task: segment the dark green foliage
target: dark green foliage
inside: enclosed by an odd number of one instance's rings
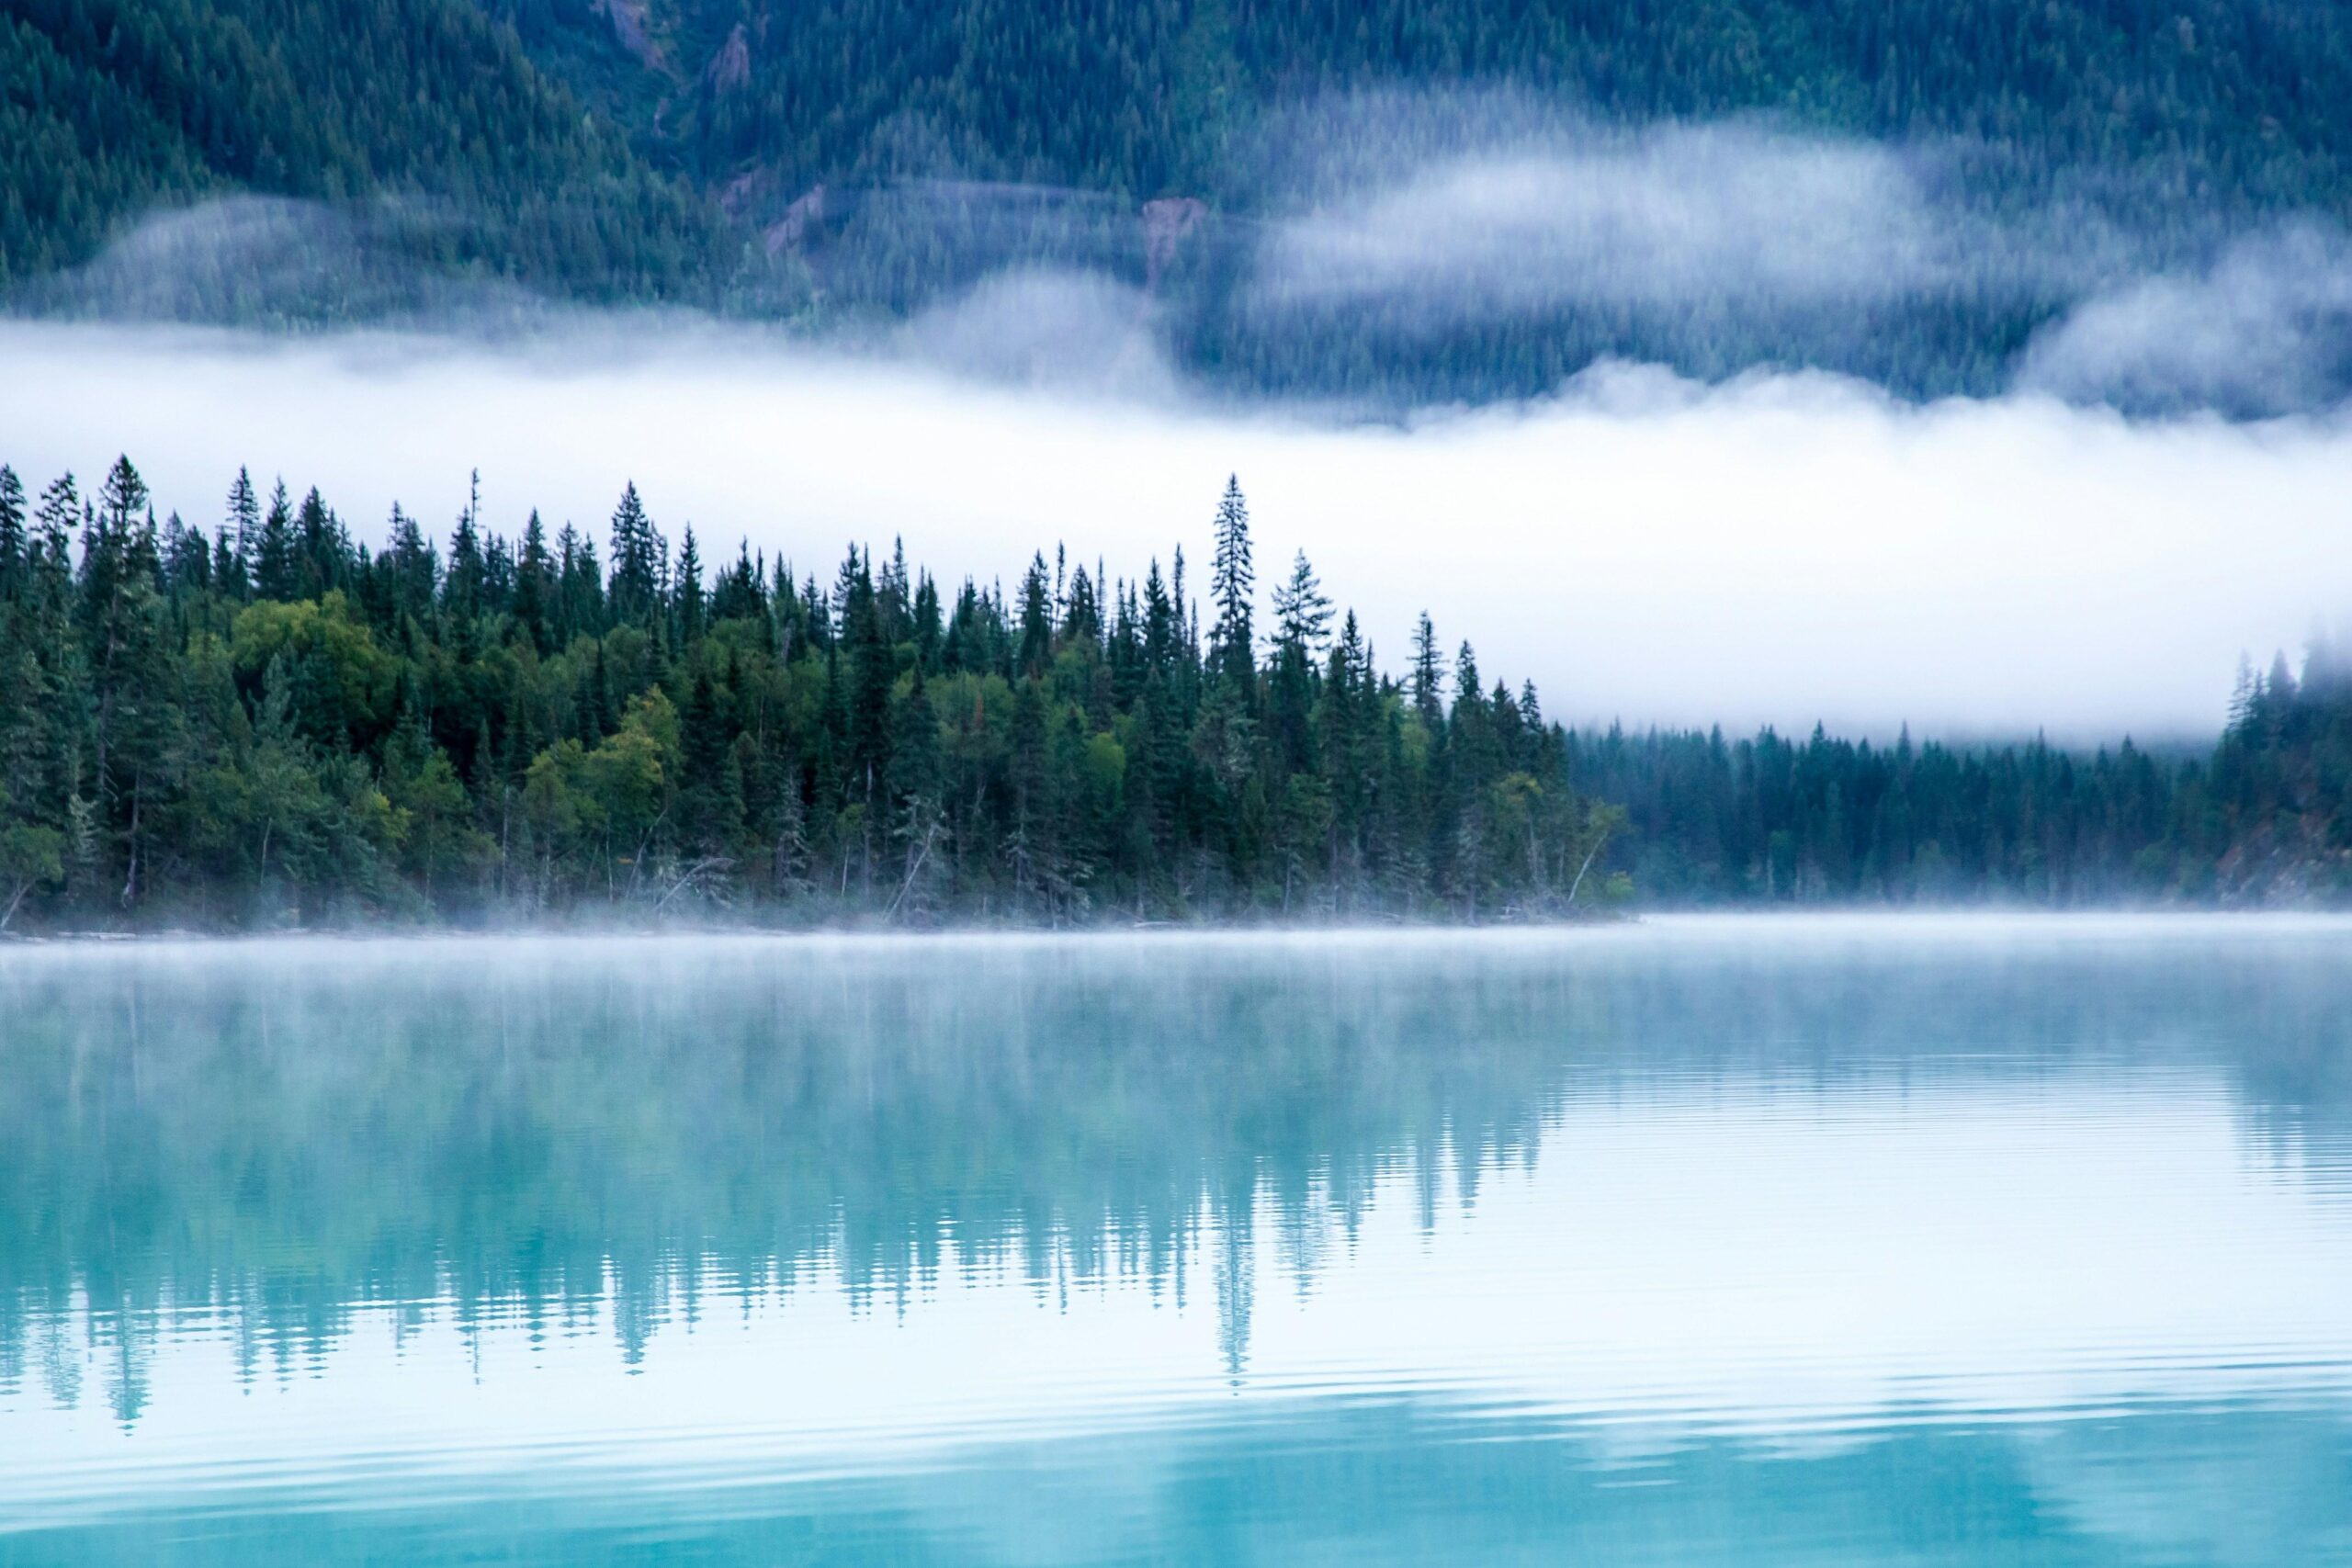
[[[699,296],[730,247],[717,214],[680,185],[650,172],[527,61],[513,37],[461,0],[377,0],[326,6],[298,0],[14,0],[0,11],[0,289],[83,261],[150,209],[238,192],[311,199],[357,221],[401,259],[600,299],[651,299]],[[238,275],[235,254],[214,253],[221,274],[175,279],[186,295],[150,303],[202,313],[249,316],[277,302],[245,298],[257,280]],[[343,277],[331,289],[349,295],[360,281]]]
[[[2186,829],[2199,834],[2213,856],[2212,876],[2223,886],[2246,886],[2293,897],[2328,897],[2352,887],[2352,669],[2334,649],[2314,649],[2298,682],[2280,657],[2267,675],[2243,678],[2228,728]]]
[[[2064,906],[2155,900],[2332,902],[2352,894],[2352,682],[2332,652],[2315,649],[2299,683],[2280,660],[2267,678],[2246,673],[2231,723],[2210,758],[2155,754],[2130,743],[2086,756],[2045,744],[1964,750],[1903,739],[1889,748],[1814,735],[1800,745],[1770,731],[1733,744],[1717,732],[1572,734],[1567,741],[1576,787],[1623,804],[1629,825],[1609,853],[1652,898],[1673,903],[1932,903],[1961,899]]]
[[[528,48],[636,129],[639,141],[715,182],[754,168],[795,194],[821,180],[869,185],[908,173],[1069,185],[1138,201],[1172,192],[1221,199],[1246,189],[1263,114],[1337,89],[1504,84],[1623,121],[1773,112],[1826,129],[1897,140],[1954,135],[2056,164],[2143,164],[2180,191],[2312,202],[2343,212],[2352,129],[2339,109],[2352,91],[2352,30],[2340,12],[2291,0],[1971,0],[1930,8],[1887,0],[1541,0],[1508,7],[1451,0],[1267,4],[1261,0],[1129,0],[1110,6],[854,3],[790,9],[767,0],[651,0],[634,51],[602,7],[573,0],[488,0],[489,10],[514,20]]]
[[[1016,606],[967,581],[950,612],[928,574],[853,547],[828,594],[745,550],[709,582],[689,530],[676,556],[632,486],[613,514],[608,578],[588,540],[530,517],[518,545],[487,529],[471,500],[441,551],[397,508],[380,550],[363,550],[317,491],[261,504],[241,472],[217,541],[153,513],[137,470],[119,461],[92,503],[61,479],[31,513],[13,473],[0,477],[0,921],[70,926],[553,917],[584,911],[812,919],[1532,917],[1599,907],[1625,889],[1589,872],[1617,818],[1568,786],[1563,733],[1495,715],[1520,704],[1466,689],[1453,710],[1422,711],[1377,671],[1352,620],[1325,657],[1329,610],[1303,558],[1277,599],[1282,629],[1262,673],[1238,600],[1225,620],[1241,630],[1212,660],[1155,564],[1141,586],[1035,558]],[[1220,515],[1222,558],[1248,561],[1247,511],[1232,485]]]

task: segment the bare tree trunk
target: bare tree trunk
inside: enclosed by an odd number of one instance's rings
[[[886,911],[886,919],[893,919],[928,859],[938,831],[934,824],[926,832],[925,836],[915,855],[911,857],[907,874]]]
[[[1566,907],[1573,907],[1583,879],[1591,863],[1606,842],[1605,836],[1597,840],[1585,857],[1571,886],[1566,901]]]
[[[141,802],[143,792],[143,777],[135,775],[134,780],[129,838],[129,860],[126,881],[121,897],[122,906],[127,909],[132,905],[137,896],[140,861],[140,832]]]
[[[724,867],[732,863],[729,857],[713,855],[702,858],[687,868],[684,874],[656,903],[654,912],[659,913],[676,894],[699,879],[705,873]]]

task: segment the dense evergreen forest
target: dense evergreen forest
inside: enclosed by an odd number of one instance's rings
[[[1346,397],[1377,406],[1541,393],[1603,355],[1658,360],[1709,378],[1760,364],[1824,366],[1923,396],[2005,388],[2027,343],[2101,277],[2211,262],[2231,239],[2300,215],[2338,228],[2352,218],[2352,20],[2303,0],[1979,0],[1928,8],[1881,0],[1547,0],[1500,9],[1454,1],[1351,7],[1235,0],[1125,0],[1102,7],[854,3],[789,10],[763,0],[14,0],[0,8],[0,297],[32,306],[279,323],[446,310],[447,278],[514,285],[531,299],[678,302],[792,320],[808,330],[877,330],[1009,266],[1073,267],[1140,290],[1175,361],[1227,391]],[[1555,130],[1567,119],[1611,130],[1735,117],[1893,148],[1917,168],[1923,200],[1986,228],[1917,296],[1759,306],[1727,290],[1644,308],[1610,297],[1557,299],[1505,317],[1434,324],[1413,301],[1352,301],[1343,311],[1271,308],[1254,284],[1268,222],[1314,209],[1341,186],[1513,137],[1500,100]],[[146,214],[229,195],[320,202],[318,210],[209,209],[94,276],[74,271]],[[2053,272],[2030,251],[2081,242],[2097,254]]]
[[[605,301],[707,298],[709,276],[735,242],[701,197],[645,167],[616,131],[584,116],[570,94],[536,71],[506,30],[459,0],[371,0],[356,6],[301,0],[11,0],[0,8],[0,292],[43,298],[33,283],[84,261],[148,210],[242,193],[316,201],[339,219],[359,224],[379,276],[283,279],[265,297],[235,243],[188,246],[157,261],[189,269],[163,308],[250,321],[289,310],[330,316],[374,301],[388,281],[440,269],[512,280],[538,291]]]
[[[1124,0],[1091,7],[859,0],[811,8],[762,0],[482,0],[536,55],[633,132],[647,154],[715,185],[754,171],[793,195],[821,180],[867,183],[911,172],[1074,186],[1142,200],[1176,194],[1223,201],[1254,196],[1252,162],[1234,156],[1271,109],[1365,87],[1506,84],[1626,123],[1770,112],[1825,130],[1890,140],[1952,135],[2056,165],[2144,166],[2211,201],[2285,200],[2346,213],[2352,130],[2338,109],[2352,88],[2352,23],[2335,9],[2286,0],[1967,0],[1928,8],[1884,0],[1541,0],[1500,8],[1463,0]]]
[[[86,497],[69,475],[34,495],[0,468],[0,929],[609,918],[880,922],[1552,918],[1603,908],[1639,894],[1659,902],[1997,900],[2061,906],[2128,899],[2320,899],[2352,888],[2352,682],[2327,654],[2248,680],[2211,758],[1928,746],[1573,732],[1545,719],[1533,686],[1485,682],[1467,642],[1448,657],[1425,615],[1402,675],[1383,674],[1352,614],[1338,618],[1303,554],[1274,580],[1261,628],[1249,513],[1238,483],[1218,502],[1204,602],[1179,551],[1136,580],[1037,554],[1012,589],[967,581],[949,591],[899,557],[853,547],[827,582],[742,552],[712,570],[690,528],[673,548],[632,487],[619,499],[605,542],[531,515],[515,539],[492,533],[470,505],[442,547],[396,507],[379,547],[360,545],[323,498],[237,478],[211,532],[155,513],[127,457]]]
[[[1236,484],[1217,506],[1204,620],[1181,553],[1136,581],[1037,555],[1011,592],[967,581],[950,592],[900,558],[853,547],[827,583],[744,555],[710,572],[690,528],[673,549],[631,488],[618,502],[606,545],[532,516],[514,541],[488,533],[469,507],[441,551],[396,510],[380,549],[358,546],[319,494],[261,493],[241,472],[211,537],[172,516],[158,525],[136,468],[122,459],[90,498],[62,477],[35,498],[0,471],[0,918],[46,924],[291,923],[361,918],[533,919],[600,908],[639,918],[729,915],[764,919],[1077,921],[1221,916],[1504,918],[1574,912],[1623,898],[1626,885],[1596,865],[1618,815],[1569,787],[1564,732],[1544,721],[1532,687],[1485,686],[1467,645],[1446,661],[1425,626],[1408,681],[1382,676],[1352,615],[1338,621],[1303,555],[1276,581],[1261,637],[1248,507]]]
[[[2086,755],[2046,743],[1971,748],[1914,743],[1906,732],[1889,747],[1814,734],[1800,743],[1770,732],[1731,743],[1719,732],[1571,734],[1568,770],[1577,788],[1623,805],[1631,818],[1610,863],[1627,866],[1646,898],[1666,904],[1998,902],[2060,907],[2156,900],[2201,902],[2329,901],[2352,894],[2352,671],[2324,647],[2312,650],[2300,681],[2281,656],[2266,674],[2245,671],[2224,735],[2208,756],[2154,753],[2127,741]]]

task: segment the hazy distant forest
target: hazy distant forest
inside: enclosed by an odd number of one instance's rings
[[[672,545],[632,488],[620,498],[605,541],[532,517],[513,540],[461,515],[444,550],[397,508],[376,547],[360,544],[321,496],[236,479],[210,533],[154,511],[128,458],[86,496],[65,476],[33,495],[0,468],[0,926],[20,929],[560,919],[1069,922],[1201,919],[1488,920],[1574,916],[1641,897],[1680,903],[2320,899],[2352,886],[2352,682],[2327,658],[2245,678],[2228,729],[2209,758],[1936,746],[1567,729],[1545,719],[1535,689],[1483,678],[1466,640],[1448,652],[1425,617],[1399,673],[1384,672],[1353,615],[1338,615],[1304,556],[1267,575],[1269,619],[1258,619],[1258,555],[1238,484],[1216,506],[1204,579],[1178,552],[1136,578],[1039,553],[1012,585],[942,584],[900,558],[854,548],[824,580],[740,553],[713,566],[689,528]]]
[[[0,11],[0,295],[26,308],[122,311],[276,324],[486,308],[450,281],[498,285],[490,315],[546,300],[681,304],[832,327],[898,319],[1008,265],[1066,265],[1139,289],[1173,358],[1213,386],[1408,402],[1542,393],[1603,354],[1657,360],[1708,377],[1762,363],[1824,365],[1918,394],[1999,390],[2030,334],[2067,309],[2084,284],[2026,253],[2093,236],[2136,270],[2209,262],[2232,236],[2291,214],[2341,229],[2352,210],[2352,15],[2305,0],[1702,0],[1273,4],[1261,0],[1120,0],[1099,6],[853,4],[789,8],[762,0],[14,0]],[[1607,128],[1752,117],[1798,133],[1856,138],[1918,159],[1925,200],[1991,227],[1916,297],[1784,301],[1552,299],[1496,321],[1431,323],[1413,301],[1269,309],[1249,270],[1268,214],[1308,209],[1372,167],[1392,173],[1509,130],[1485,95]],[[317,208],[218,215],[93,276],[76,271],[146,216],[232,196],[296,198]],[[311,265],[271,251],[273,222],[295,225]],[[1430,95],[1473,93],[1472,109],[1426,114]]]

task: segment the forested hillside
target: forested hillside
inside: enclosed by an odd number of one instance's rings
[[[1261,622],[1250,520],[1238,485],[1216,506],[1204,583],[1178,553],[1135,578],[1038,554],[1012,586],[940,583],[899,558],[854,547],[827,581],[741,553],[713,569],[690,529],[672,547],[633,489],[621,497],[605,543],[533,516],[509,539],[468,510],[441,548],[397,508],[377,547],[360,544],[322,497],[236,479],[215,528],[157,518],[128,459],[90,495],[62,476],[34,495],[0,468],[0,928],[278,924],[353,919],[735,919],[765,921],[1536,919],[1623,902],[2234,901],[2333,898],[2352,890],[2352,685],[2325,656],[2249,681],[2211,760],[2005,749],[1571,733],[1546,720],[1533,687],[1485,680],[1467,641],[1448,656],[1425,616],[1403,672],[1384,674],[1352,615],[1338,616],[1303,556],[1271,579]]]
[[[2030,340],[2094,292],[2147,271],[2209,266],[2232,239],[2296,215],[2336,224],[2352,210],[2352,28],[2342,10],[2290,0],[1978,0],[1929,7],[1882,0],[1540,0],[1526,6],[1130,0],[1106,6],[855,4],[808,8],[707,0],[485,0],[546,61],[625,124],[646,156],[691,175],[807,272],[829,313],[902,313],[1009,265],[1068,266],[1111,274],[1148,292],[1177,360],[1227,389],[1344,397],[1380,406],[1534,395],[1608,355],[1660,361],[1709,378],[1760,365],[1810,365],[1867,377],[1908,394],[1991,393],[2007,387]],[[1515,254],[1506,272],[1559,275],[1555,290],[1463,317],[1375,288],[1316,309],[1268,287],[1268,229],[1468,157],[1544,155],[1635,127],[1730,120],[1893,151],[1943,236],[1933,276],[1905,278],[1901,239],[1864,288],[1761,299],[1745,291],[1738,240],[1665,299],[1598,288],[1608,256]],[[1813,207],[1799,167],[1736,170],[1718,191],[1690,169],[1649,169],[1657,187],[1582,215],[1555,189],[1518,210],[1377,204],[1355,239],[1445,268],[1447,245],[1482,231],[1507,238],[1551,221],[1600,238],[1685,200],[1700,231],[1744,200],[1779,207],[1765,238],[1817,233],[1825,250],[1848,240],[1849,215]],[[1492,286],[1454,271],[1429,281],[1447,308]],[[1907,214],[1864,212],[1861,226],[1897,230]],[[1609,184],[1571,167],[1566,188]],[[1642,268],[1638,243],[1614,259]]]
[[[1269,107],[1362,88],[1509,84],[1618,119],[1703,118],[1769,110],[1816,127],[1879,138],[1966,136],[2050,167],[2085,163],[2151,168],[2178,192],[2214,201],[2289,201],[2346,213],[2352,129],[2341,108],[2352,88],[2352,25],[2339,9],[2287,0],[1980,0],[1928,7],[1888,0],[1539,0],[1506,8],[1463,0],[1125,0],[1092,6],[865,0],[812,7],[749,0],[481,0],[542,57],[634,129],[639,140],[714,184],[761,168],[795,194],[820,180],[863,182],[904,173],[910,155],[953,161],[911,172],[1074,185],[1131,197],[1246,196],[1257,169],[1227,155]]]
[[[2316,223],[2324,254],[2352,212],[2352,28],[2342,9],[2290,0],[1978,0],[1931,8],[1881,0],[1541,0],[1519,7],[1127,0],[1093,7],[684,0],[13,0],[0,10],[0,291],[19,304],[275,322],[431,311],[443,299],[418,276],[511,281],[532,298],[684,301],[865,333],[891,326],[1008,267],[1075,268],[1136,291],[1119,319],[1144,324],[1179,367],[1227,391],[1340,397],[1380,407],[1540,393],[1604,355],[1657,360],[1710,378],[1758,365],[1823,366],[1920,395],[2005,389],[2034,337],[2098,292],[2165,269],[2211,267],[2236,238]],[[1647,126],[1732,122],[1794,140],[1758,164],[1690,170],[1642,154],[1600,171],[1600,209],[1562,214],[1560,191],[1596,188],[1575,165],[1508,213],[1378,200],[1447,160],[1611,143]],[[1347,242],[1425,260],[1424,288],[1296,292],[1293,225],[1339,211]],[[231,194],[326,202],[326,239],[300,227],[320,214],[243,211],[154,243],[103,277],[57,280],[144,214]],[[1552,286],[1467,314],[1431,310],[1492,290],[1442,251],[1466,235],[1524,233],[1532,219],[1603,251],[1493,257],[1507,276],[1550,274]],[[1749,218],[1663,269],[1634,243],[1658,200]],[[2323,333],[2316,388],[2212,401],[2258,413],[2338,391],[2352,353]],[[1849,145],[1894,162],[1806,182],[1805,161]],[[2307,310],[2286,296],[2293,331],[2334,333],[2334,295]],[[1766,264],[1762,293],[1747,264],[1759,244],[1796,249]],[[1611,263],[1641,280],[1633,295],[1599,286]],[[1652,240],[1668,244],[1693,220],[1668,211]],[[2205,400],[2159,385],[2142,402]],[[2096,374],[2060,389],[2101,395]]]
[[[460,0],[11,0],[0,8],[0,293],[85,260],[148,211],[238,193],[320,200],[368,224],[370,243],[413,264],[512,280],[537,290],[615,300],[709,297],[712,269],[731,253],[731,233],[698,195],[647,169],[560,86],[541,76],[505,30]],[[239,314],[234,278],[203,279],[230,290],[227,313]]]

